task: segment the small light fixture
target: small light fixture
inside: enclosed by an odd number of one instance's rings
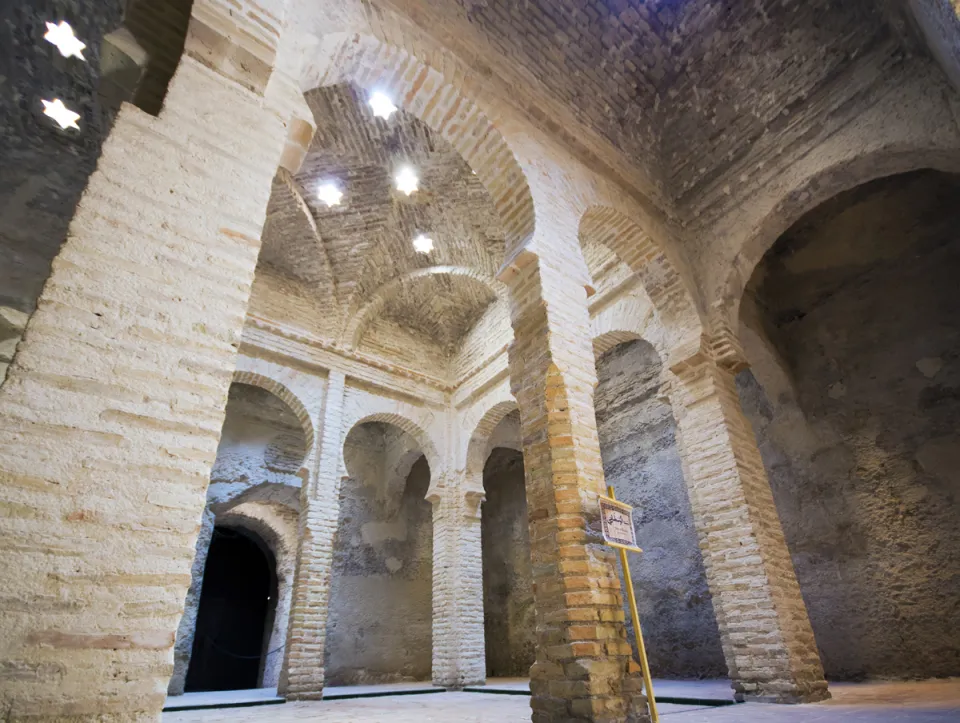
[[[59,25],[48,22],[46,23],[47,31],[44,36],[46,40],[58,48],[63,57],[69,57],[73,56],[85,61],[82,50],[87,46],[75,36],[72,27],[65,21],[61,21]]]
[[[76,113],[65,106],[61,100],[57,98],[52,101],[42,100],[44,107],[44,115],[50,117],[59,125],[61,129],[73,128],[79,130],[79,126],[76,121],[80,118],[80,114]]]
[[[398,172],[395,177],[396,186],[398,190],[409,196],[418,190],[419,179],[413,169],[409,166],[404,166]]]
[[[339,205],[343,196],[343,192],[339,188],[336,183],[330,181],[321,185],[318,189],[317,197],[329,207],[333,207]]]
[[[413,244],[414,248],[418,253],[425,254],[429,254],[433,249],[433,241],[423,233],[421,233],[414,239]]]
[[[398,110],[391,100],[383,93],[379,91],[373,93],[369,99],[369,104],[372,109],[375,116],[388,120],[392,114]]]

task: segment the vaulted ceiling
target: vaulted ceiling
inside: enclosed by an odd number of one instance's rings
[[[309,91],[305,96],[316,120],[317,131],[301,169],[294,177],[277,177],[265,231],[261,262],[304,282],[326,300],[345,309],[348,317],[356,314],[376,302],[379,315],[451,352],[495,298],[491,282],[504,256],[504,234],[492,200],[472,169],[446,141],[409,113],[398,110],[387,120],[374,116],[363,93],[348,84]],[[394,177],[403,165],[417,170],[419,189],[409,197],[396,189]],[[340,205],[329,207],[318,196],[319,187],[333,181],[344,194]],[[423,233],[435,242],[430,254],[416,253],[412,240]],[[473,275],[446,273],[443,267],[471,270]],[[420,273],[433,267],[440,273]]]
[[[896,0],[567,0],[377,0],[405,14],[466,58],[481,58],[492,66],[491,77],[510,75],[538,85],[542,94],[557,104],[552,108],[527,106],[527,112],[571,133],[563,117],[550,117],[555,109],[567,114],[608,143],[607,150],[652,177],[668,203],[680,200],[723,174],[765,137],[791,127],[816,125],[819,112],[828,113],[863,89],[866,76],[849,83],[851,71],[868,55],[882,76],[884,64],[902,55],[901,40],[888,21]],[[532,94],[508,95],[507,100],[520,105]],[[797,121],[800,107],[810,112],[805,120]]]

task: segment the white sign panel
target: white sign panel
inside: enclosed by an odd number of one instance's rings
[[[599,500],[601,516],[603,538],[609,544],[615,546],[638,550],[632,516],[632,510],[631,506],[608,497],[600,496]]]

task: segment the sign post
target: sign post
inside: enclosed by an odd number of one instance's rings
[[[653,723],[659,723],[651,677],[642,634],[636,600],[626,551],[643,552],[636,544],[636,538],[632,518],[632,507],[616,500],[614,486],[608,486],[608,497],[599,496],[603,536],[608,545],[618,548],[637,644],[647,701]]]

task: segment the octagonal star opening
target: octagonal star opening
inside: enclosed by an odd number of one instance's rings
[[[409,166],[403,166],[397,173],[395,177],[396,186],[397,190],[404,193],[409,196],[418,190],[419,184],[419,179],[414,170]]]
[[[425,254],[429,254],[434,248],[433,240],[421,232],[414,240],[413,243],[414,248],[418,253]]]
[[[378,91],[371,95],[368,102],[375,116],[388,120],[398,109],[387,95],[382,92]]]
[[[319,186],[317,193],[318,198],[329,207],[333,207],[339,205],[343,196],[343,193],[335,182],[329,181]]]

